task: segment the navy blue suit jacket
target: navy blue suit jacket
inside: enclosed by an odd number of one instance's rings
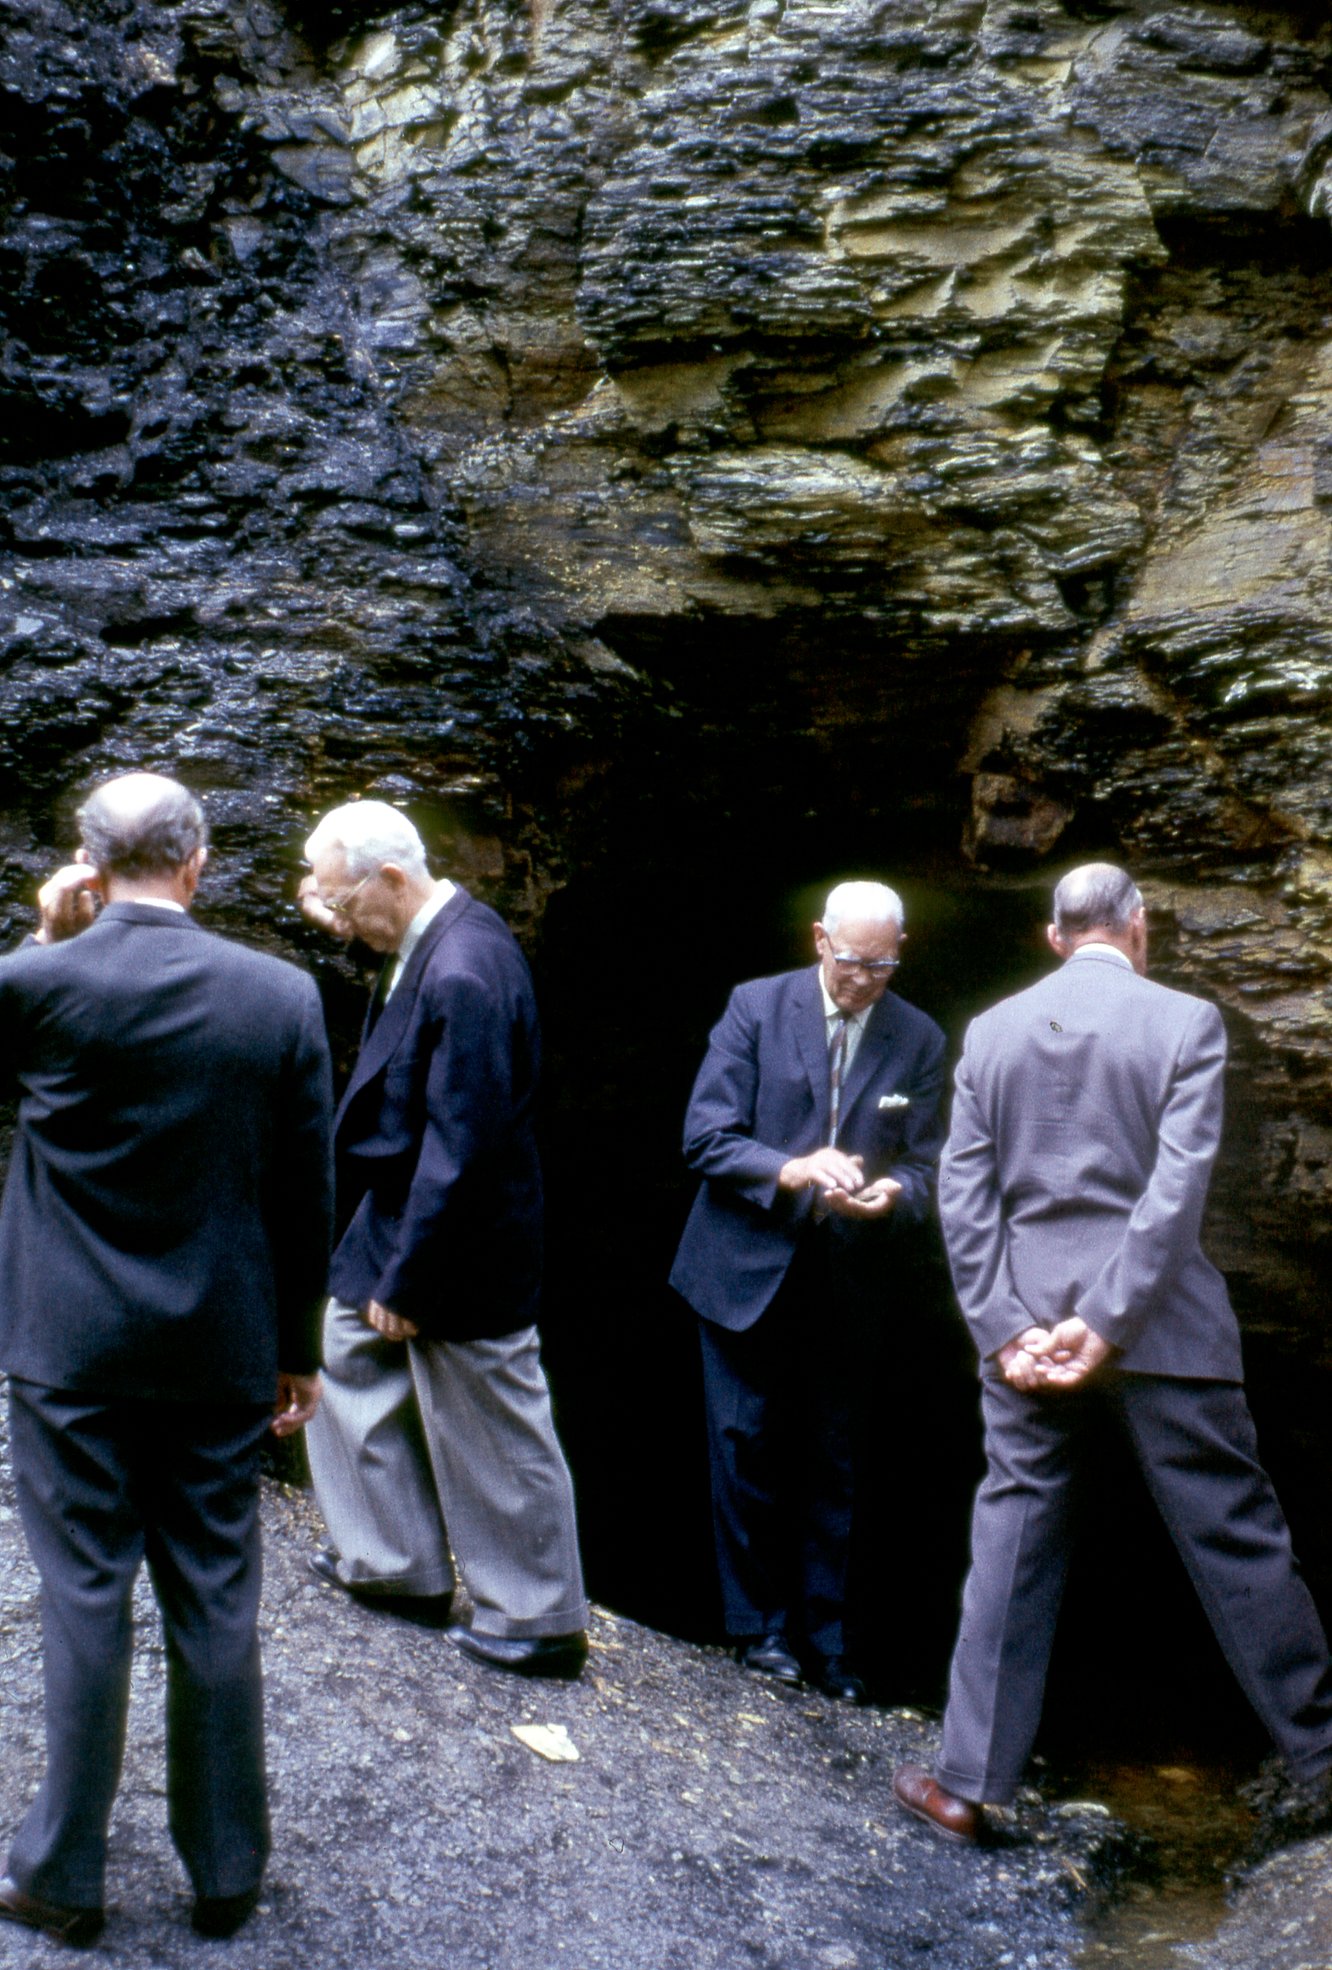
[[[530,974],[512,934],[496,914],[459,887],[425,929],[382,1012],[368,1015],[362,1046],[334,1123],[341,1236],[330,1271],[330,1290],[345,1303],[362,1308],[373,1299],[412,1321],[430,1338],[464,1340],[502,1335],[532,1324],[538,1317],[542,1266],[542,1188],[533,1114],[539,1063],[539,1030]]]
[[[0,1210],[0,1366],[19,1379],[98,1397],[272,1403],[279,1369],[304,1373],[315,1369],[333,1209],[330,1160],[331,1070],[317,988],[296,966],[211,933],[186,914],[125,900],[109,904],[88,930],[55,945],[28,944],[0,960],[0,1065],[20,1086],[19,1124]]]
[[[756,1322],[777,1291],[814,1207],[813,1193],[782,1192],[776,1179],[784,1163],[827,1144],[829,1128],[829,1071],[825,1016],[817,966],[737,986],[715,1029],[689,1103],[685,1127],[685,1159],[703,1178],[676,1256],[670,1282],[702,1317],[739,1332]],[[944,1035],[929,1017],[889,990],[870,1014],[842,1092],[838,1147],[864,1157],[866,1181],[890,1174],[904,1187],[891,1213],[882,1224],[829,1218],[827,1228],[847,1273],[848,1290],[864,1291],[885,1265],[896,1232],[925,1218],[943,1133],[940,1112],[944,1081]]]

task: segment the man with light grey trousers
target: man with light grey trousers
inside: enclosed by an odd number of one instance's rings
[[[572,1485],[555,1429],[536,1327],[542,1286],[542,1187],[534,1118],[539,1059],[538,1021],[530,976],[516,942],[498,916],[459,885],[432,877],[414,824],[386,803],[365,799],[325,814],[305,846],[311,872],[300,888],[304,914],[334,936],[358,939],[385,959],[356,1060],[333,1122],[339,1222],[324,1329],[326,1415],[308,1444],[315,1492],[333,1542],[310,1560],[325,1583],[381,1605],[442,1620],[459,1566],[471,1603],[471,1620],[448,1631],[459,1650],[490,1667],[528,1676],[577,1677],[587,1656],[586,1615]]]
[[[1056,888],[1049,939],[1061,969],[976,1019],[968,1031],[940,1179],[940,1211],[955,1287],[981,1356],[987,1468],[974,1508],[971,1560],[936,1769],[902,1766],[893,1781],[898,1803],[946,1837],[973,1841],[982,1829],[982,1804],[1012,1801],[1035,1738],[1069,1551],[1072,1494],[1092,1411],[1108,1408],[1125,1434],[1232,1670],[1297,1782],[1322,1782],[1332,1765],[1332,1678],[1324,1629],[1296,1564],[1280,1506],[1260,1462],[1242,1384],[1239,1334],[1222,1277],[1200,1250],[1200,1227],[1221,1129],[1225,1034],[1214,1005],[1146,979],[1147,926],[1141,895],[1123,870],[1095,863],[1072,871]]]

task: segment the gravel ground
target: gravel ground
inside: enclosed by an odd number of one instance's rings
[[[1208,1942],[1179,1952],[1180,1970],[1328,1970],[1332,1963],[1332,1840],[1326,1837],[1305,1842],[1274,1855],[1248,1877],[1237,1896],[1235,1908]]]
[[[741,1675],[724,1651],[686,1645],[597,1610],[588,1670],[576,1685],[526,1683],[463,1660],[438,1631],[363,1608],[314,1581],[304,1561],[321,1528],[308,1494],[273,1482],[265,1488],[266,1580],[263,1617],[275,1844],[265,1903],[231,1943],[203,1942],[188,1929],[189,1893],[164,1828],[161,1635],[142,1582],[128,1762],[112,1831],[108,1927],[92,1956],[173,1970],[222,1950],[233,1970],[281,1963],[361,1970],[573,1970],[885,1970],[927,1964],[942,1970],[1068,1970],[1078,1950],[1076,1905],[1105,1858],[1107,1822],[1096,1814],[1026,1808],[985,1852],[949,1847],[895,1812],[887,1784],[900,1757],[928,1755],[933,1726],[913,1712],[853,1711]],[[42,1727],[36,1581],[21,1538],[0,1444],[0,1832],[11,1827],[40,1776]],[[0,1967],[76,1961],[56,1944],[0,1924]],[[511,1735],[520,1723],[563,1724],[580,1760],[548,1763]]]

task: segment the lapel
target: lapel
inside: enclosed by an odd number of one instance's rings
[[[896,1022],[891,987],[872,1009],[842,1090],[839,1126],[839,1142],[858,1098],[870,1081],[883,1067],[892,1047]]]
[[[433,917],[417,943],[390,997],[372,1026],[369,1010],[363,1030],[362,1046],[339,1107],[339,1120],[356,1094],[383,1068],[412,1024],[423,971],[439,943],[471,903],[470,894],[458,884],[449,900]]]
[[[818,980],[819,967],[815,965],[800,974],[793,994],[794,1022],[796,1045],[809,1082],[820,1124],[820,1140],[826,1139],[830,1118],[830,1078],[825,1011]]]

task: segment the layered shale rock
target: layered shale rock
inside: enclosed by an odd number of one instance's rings
[[[208,791],[222,850],[221,917],[302,935],[273,905],[312,807],[353,787],[411,801],[455,862],[533,931],[547,900],[613,860],[618,828],[686,884],[732,847],[752,863],[765,843],[804,871],[870,861],[959,890],[1019,883],[1084,850],[1123,852],[1151,879],[1166,975],[1219,996],[1236,1018],[1238,1137],[1220,1230],[1226,1262],[1300,1321],[1312,1317],[1332,1178],[1332,873],[1326,727],[1332,483],[1328,236],[1332,199],[1332,34],[1321,6],[1199,0],[419,0],[399,6],[266,0],[0,0],[4,714],[6,893],[12,912],[49,856],[70,782],[130,759],[174,763]]]

